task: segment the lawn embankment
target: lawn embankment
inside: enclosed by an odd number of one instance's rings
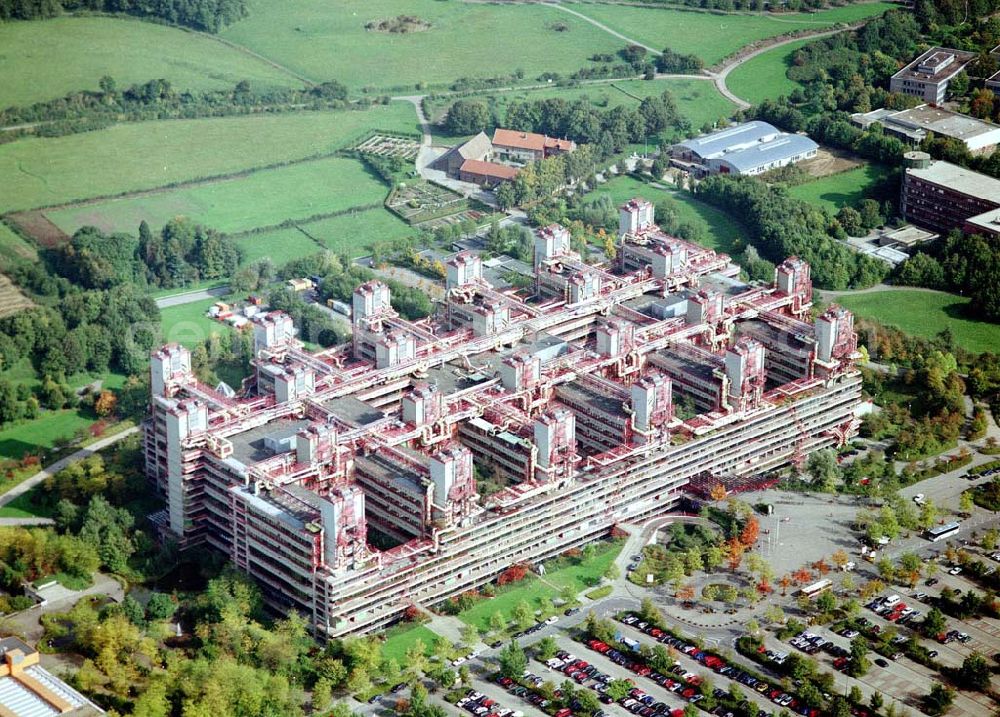
[[[877,320],[887,325],[895,326],[906,333],[926,338],[932,338],[946,328],[951,330],[956,344],[971,352],[996,351],[1000,343],[1000,325],[971,319],[964,310],[970,299],[948,293],[913,289],[900,289],[870,292],[836,297],[835,302],[853,311],[860,316]]]
[[[468,624],[475,625],[483,633],[488,632],[490,617],[499,611],[508,622],[512,620],[515,607],[524,600],[532,609],[539,610],[544,600],[557,600],[563,587],[571,587],[577,594],[586,589],[593,588],[624,547],[624,541],[596,543],[597,551],[590,559],[571,559],[569,564],[546,573],[544,577],[531,576],[519,582],[500,588],[495,597],[481,600],[469,609],[458,614],[459,619]]]
[[[27,242],[5,224],[0,223],[0,267],[22,261],[37,261],[38,257],[35,247]]]
[[[0,24],[0,107],[21,106],[52,99],[82,90],[98,91],[101,76],[111,76],[120,88],[165,77],[175,89],[196,91],[228,89],[245,79],[259,90],[275,87],[301,87],[303,83],[265,61],[203,34],[135,19],[115,17],[67,17]]]
[[[412,106],[399,102],[368,109],[189,120],[173,120],[116,125],[104,130],[56,138],[28,138],[0,146],[0,213],[166,187],[179,183],[217,177],[329,153],[351,141],[368,128],[382,128],[408,132],[416,125]]]
[[[382,659],[394,659],[400,664],[405,666],[406,652],[419,640],[424,644],[426,653],[430,655],[430,649],[439,635],[423,625],[417,624],[415,625],[399,625],[388,630],[385,634],[386,638],[382,645]]]

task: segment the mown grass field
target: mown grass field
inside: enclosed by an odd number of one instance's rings
[[[244,117],[162,121],[118,125],[104,130],[51,139],[25,139],[0,146],[0,213],[160,187],[170,184],[251,169],[329,152],[355,139],[368,128],[414,131],[417,123],[411,104],[392,103],[363,111],[319,112]]]
[[[597,107],[608,108],[620,106],[635,107],[646,97],[662,94],[666,89],[672,93],[680,112],[695,128],[731,115],[736,106],[719,93],[712,82],[692,79],[662,79],[658,80],[633,80],[575,86],[517,90],[497,93],[486,93],[476,96],[489,100],[501,122],[510,104],[515,102],[557,98],[572,102],[585,97]],[[432,121],[439,121],[453,101],[454,97],[441,97],[428,102]],[[451,143],[456,140],[442,135],[441,143]]]
[[[863,199],[874,196],[873,189],[885,177],[887,170],[882,165],[868,163],[860,167],[791,187],[787,190],[791,196],[820,206],[834,214],[843,206],[854,206]]]
[[[56,411],[44,411],[37,419],[7,426],[0,431],[0,457],[18,459],[26,455],[50,452],[59,439],[72,437],[76,431],[94,424],[96,418],[90,413],[81,409],[65,409]]]
[[[345,253],[353,257],[365,255],[368,247],[377,242],[389,241],[417,234],[417,230],[411,227],[386,209],[380,208],[367,211],[342,215],[328,219],[321,220],[302,226],[310,235],[320,240],[328,249],[340,253]]]
[[[159,78],[168,79],[175,88],[186,90],[209,90],[229,88],[245,78],[258,88],[281,86],[302,86],[302,82],[259,59],[204,35],[139,20],[104,17],[60,17],[52,20],[0,23],[0,107],[19,106],[56,98],[80,90],[98,90],[99,79],[105,75],[113,77],[121,88]]]
[[[161,309],[161,327],[163,343],[179,343],[189,348],[193,348],[202,343],[211,335],[220,335],[225,332],[234,330],[228,325],[210,318],[206,314],[210,306],[219,300],[215,298]]]
[[[488,631],[490,616],[499,611],[509,623],[513,618],[513,612],[516,605],[522,601],[526,601],[533,609],[539,609],[542,600],[547,599],[552,600],[558,597],[558,590],[544,583],[536,577],[530,577],[518,583],[516,587],[500,593],[493,598],[483,599],[467,610],[458,615],[459,619],[468,624],[476,626],[482,632]]]
[[[901,289],[881,291],[838,297],[835,301],[863,317],[875,319],[887,325],[895,326],[908,334],[930,338],[948,327],[954,335],[956,344],[972,352],[997,351],[1000,346],[1000,325],[986,322],[971,320],[963,310],[970,300],[950,293]]]
[[[359,161],[350,158],[332,157],[254,173],[241,177],[128,198],[46,212],[49,219],[69,234],[86,225],[96,226],[107,232],[120,231],[135,233],[140,222],[145,219],[155,232],[174,217],[183,216],[222,232],[230,233],[279,224],[288,219],[301,219],[320,214],[336,212],[354,207],[382,203],[389,188]]]
[[[543,599],[557,599],[561,588],[568,585],[578,592],[595,584],[600,577],[619,554],[624,545],[621,541],[614,543],[597,543],[598,551],[591,560],[579,562],[547,573],[544,579],[532,576],[501,592],[495,597],[482,600],[468,610],[459,613],[458,618],[467,624],[474,625],[484,632],[488,631],[490,617],[498,611],[510,622],[515,606],[524,599],[533,609],[538,609]]]
[[[590,63],[587,58],[594,53],[615,52],[623,46],[622,41],[577,17],[550,7],[522,4],[445,3],[434,0],[340,0],[334,3],[311,0],[286,0],[280,3],[253,0],[249,17],[223,30],[221,37],[246,47],[313,80],[339,80],[352,88],[407,89],[422,83],[445,85],[460,77],[490,77],[522,71],[529,80],[546,71],[569,73]],[[431,24],[428,30],[404,34],[384,33],[366,30],[365,24],[401,15],[414,15]]]
[[[681,223],[690,223],[701,229],[703,237],[700,244],[717,251],[731,253],[741,251],[747,241],[748,235],[744,227],[731,217],[712,206],[699,201],[686,192],[665,190],[657,188],[628,176],[615,178],[594,191],[598,194],[608,194],[616,205],[638,196],[647,199],[655,204],[665,199],[672,200],[672,205]]]
[[[250,263],[266,257],[270,259],[278,266],[291,260],[327,249],[354,257],[365,255],[373,243],[393,240],[416,234],[415,230],[384,208],[378,208],[338,216],[298,225],[301,229],[293,227],[283,228],[240,237],[235,241],[244,250],[244,263]],[[323,246],[318,245],[310,236],[319,241]]]
[[[389,631],[389,635],[382,645],[382,655],[384,659],[394,659],[405,667],[405,658],[407,652],[418,639],[423,642],[426,654],[430,654],[430,649],[438,635],[424,625],[418,624],[411,627],[402,629],[398,627]]]
[[[811,40],[803,40],[778,47],[750,59],[732,70],[726,80],[727,87],[736,95],[753,104],[757,104],[766,99],[789,95],[802,85],[786,77],[787,70],[791,67],[794,54]]]
[[[296,258],[319,252],[321,248],[295,227],[287,227],[239,237],[235,240],[237,245],[242,249],[244,263],[252,263],[265,258],[270,259],[276,266],[280,266]],[[301,225],[305,228],[309,225]]]
[[[756,41],[797,31],[822,29],[840,23],[852,22],[881,14],[894,5],[881,2],[857,4],[810,13],[762,14],[732,14],[728,15],[664,8],[632,7],[613,4],[573,5],[575,9],[633,40],[658,50],[668,46],[677,52],[697,55],[708,65],[714,64],[744,46]]]

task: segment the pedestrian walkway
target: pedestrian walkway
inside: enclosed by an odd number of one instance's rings
[[[99,440],[55,462],[19,484],[0,496],[0,506],[6,505],[19,496],[26,493],[49,477],[66,467],[71,463],[85,458],[139,431],[139,427],[131,427],[108,437]]]

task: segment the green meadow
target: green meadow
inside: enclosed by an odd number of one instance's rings
[[[588,58],[595,53],[613,53],[622,47],[622,41],[579,18],[547,6],[528,4],[454,3],[431,0],[340,0],[331,3],[313,0],[251,1],[250,16],[224,30],[220,35],[315,81],[335,79],[354,89],[371,88],[382,90],[415,88],[418,83],[443,86],[461,77],[493,77],[522,71],[529,80],[546,71],[567,74],[589,64]],[[366,30],[366,24],[403,15],[417,16],[430,27],[405,34]]]
[[[789,95],[801,85],[787,77],[786,73],[791,66],[795,53],[812,40],[802,40],[772,49],[748,60],[732,70],[726,79],[727,87],[737,96],[753,104],[757,104],[766,99]]]
[[[390,241],[412,235],[417,231],[384,208],[379,207],[300,224],[295,227],[285,227],[238,237],[235,242],[244,250],[244,262],[251,262],[267,257],[277,265],[326,249],[354,257],[365,255],[373,243]]]
[[[45,216],[70,235],[82,226],[95,226],[107,232],[122,231],[134,233],[143,219],[156,231],[174,217],[183,216],[222,232],[230,233],[279,224],[287,219],[299,219],[382,202],[388,191],[387,186],[356,159],[334,157],[300,163],[229,179],[127,198],[48,211]]]
[[[168,79],[175,88],[194,91],[232,88],[240,80],[249,80],[254,87],[302,86],[302,82],[262,60],[203,34],[133,19],[105,17],[61,17],[47,20],[0,23],[0,108],[26,105],[55,98],[81,90],[97,91],[101,76],[111,76],[121,88],[159,78]]]
[[[233,329],[228,325],[208,317],[206,312],[218,299],[214,298],[160,309],[162,338],[164,343],[179,343],[192,349],[201,344],[212,335],[220,335]]]
[[[765,39],[803,30],[816,30],[842,23],[848,23],[881,14],[895,5],[883,2],[855,4],[808,13],[750,14],[726,14],[665,8],[635,7],[613,4],[573,5],[575,9],[633,40],[658,50],[668,46],[676,52],[697,55],[708,65],[714,64],[748,44]]]
[[[930,339],[948,327],[953,334],[956,344],[972,352],[997,351],[1000,346],[1000,325],[971,319],[965,312],[969,299],[945,292],[927,291],[915,289],[901,289],[862,293],[837,297],[834,301],[853,311],[860,316],[875,319],[887,325],[892,325],[909,334]]]
[[[371,109],[146,122],[117,125],[103,130],[55,138],[28,138],[0,146],[0,213],[164,187],[171,184],[239,172],[334,151],[371,128],[413,132],[417,124],[412,107],[399,102]]]
[[[875,196],[874,188],[886,177],[887,168],[876,164],[865,164],[864,166],[824,177],[788,188],[789,194],[794,197],[821,206],[834,215],[842,206],[854,206],[863,199]]]

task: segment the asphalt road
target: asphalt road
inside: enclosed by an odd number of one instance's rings
[[[185,292],[159,298],[156,301],[157,307],[161,309],[225,296],[232,292],[229,286],[222,286],[208,289]]]

